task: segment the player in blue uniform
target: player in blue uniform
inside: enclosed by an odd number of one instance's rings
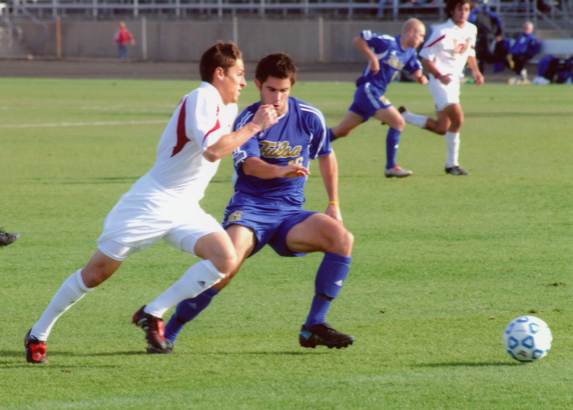
[[[423,42],[425,34],[425,27],[422,22],[416,19],[410,19],[403,24],[402,34],[395,37],[373,33],[368,30],[362,32],[360,36],[355,38],[353,42],[356,48],[368,59],[369,63],[363,74],[356,82],[357,88],[354,95],[354,101],[340,123],[331,130],[333,139],[347,136],[354,128],[373,117],[390,126],[386,139],[386,150],[387,160],[385,172],[385,177],[407,177],[413,173],[400,168],[395,162],[400,136],[405,124],[401,115],[384,96],[388,84],[404,69],[410,73],[413,80],[421,84],[427,84],[428,80],[422,73],[422,67],[417,58],[416,48]]]
[[[274,53],[263,58],[257,66],[255,83],[260,92],[261,101],[246,108],[235,121],[235,129],[239,129],[251,121],[260,104],[272,104],[277,113],[278,123],[253,137],[233,153],[236,172],[235,192],[226,209],[223,224],[232,241],[240,263],[225,279],[196,297],[179,303],[165,330],[165,337],[173,343],[182,327],[208,306],[214,296],[227,285],[240,268],[242,262],[268,244],[281,256],[299,257],[311,252],[324,252],[324,257],[316,275],[314,296],[309,314],[299,336],[300,346],[313,348],[318,345],[340,348],[353,344],[353,336],[336,331],[325,320],[331,301],[336,298],[349,271],[354,236],[343,227],[339,206],[337,162],[329,140],[329,132],[322,114],[319,110],[289,95],[291,88],[295,81],[296,69],[290,57],[283,53]],[[324,214],[301,209],[304,202],[304,189],[310,159],[317,159],[330,202]],[[148,353],[170,353],[172,349],[160,350],[149,346]]]

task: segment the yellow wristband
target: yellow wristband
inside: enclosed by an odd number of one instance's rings
[[[339,202],[337,201],[329,201],[329,205],[339,205]]]

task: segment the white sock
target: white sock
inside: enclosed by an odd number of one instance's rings
[[[458,165],[458,155],[460,142],[459,133],[448,132],[445,134],[447,150],[447,155],[446,168],[450,168]]]
[[[204,260],[197,263],[187,270],[183,277],[156,299],[144,307],[144,312],[160,318],[171,307],[186,299],[195,297],[220,281],[226,276],[219,272],[210,260]]]
[[[426,116],[418,115],[407,112],[406,112],[402,114],[406,122],[413,125],[417,126],[421,128],[425,128],[428,117]]]
[[[86,287],[81,276],[82,269],[80,269],[65,280],[36,324],[31,328],[31,335],[42,341],[47,341],[52,328],[60,316],[92,289]]]

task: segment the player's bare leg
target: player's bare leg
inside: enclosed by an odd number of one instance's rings
[[[294,252],[324,252],[325,256],[318,270],[315,281],[315,293],[309,315],[299,334],[299,342],[301,346],[313,348],[319,345],[337,349],[351,345],[355,340],[353,336],[335,330],[332,326],[325,322],[327,312],[333,299],[337,297],[349,270],[351,259],[351,255],[354,238],[339,222],[330,217],[323,214],[315,214],[291,229],[288,234],[286,240],[288,249]]]
[[[234,246],[237,257],[237,263],[234,269],[223,279],[219,283],[215,284],[212,288],[219,291],[226,287],[239,270],[242,264],[253,251],[257,243],[256,237],[252,229],[238,224],[233,224],[225,228]]]
[[[87,293],[108,279],[118,269],[122,262],[113,259],[107,256],[98,249],[84,268],[79,270],[66,279],[36,324],[30,330],[26,335],[25,339],[26,355],[27,361],[31,363],[47,363],[46,354],[47,349],[46,343],[52,328],[60,316],[64,313]]]
[[[349,135],[354,129],[364,122],[364,118],[361,116],[351,111],[347,111],[339,124],[331,129],[333,135],[337,138],[345,137]]]
[[[200,294],[196,297],[187,299],[178,304],[176,309],[165,328],[165,338],[174,345],[179,333],[185,324],[197,317],[201,312],[209,306],[212,300],[223,288],[227,286],[238,271],[244,261],[253,251],[257,243],[256,237],[252,229],[238,224],[232,224],[225,229],[234,247],[237,257],[237,262],[235,266],[222,280]],[[147,349],[148,353],[171,353],[171,350],[156,349],[151,345]],[[196,249],[196,252],[202,252]]]
[[[403,178],[412,175],[412,171],[401,169],[396,163],[396,157],[401,133],[405,125],[405,120],[395,107],[390,105],[386,108],[378,109],[374,114],[374,118],[380,121],[384,124],[389,125],[389,129],[386,136],[386,156],[387,161],[385,169],[385,177],[390,178],[394,177]]]

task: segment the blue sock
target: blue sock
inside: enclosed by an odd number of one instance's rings
[[[174,344],[180,330],[184,327],[186,323],[192,320],[211,303],[212,298],[217,295],[220,291],[210,288],[205,291],[194,298],[184,300],[178,304],[174,313],[165,327],[165,338],[169,340]]]
[[[394,128],[390,127],[387,134],[386,141],[386,153],[387,159],[386,170],[396,166],[395,159],[398,148],[399,141],[401,133],[402,132]]]
[[[328,134],[329,141],[332,143],[333,141],[337,139],[337,138],[332,131],[333,130],[329,128],[327,132]]]
[[[315,325],[325,323],[327,313],[331,304],[332,299],[336,298],[348,274],[352,258],[332,253],[327,252],[318,270],[315,281],[315,290],[316,294],[313,300],[310,311],[305,324],[306,329]]]

